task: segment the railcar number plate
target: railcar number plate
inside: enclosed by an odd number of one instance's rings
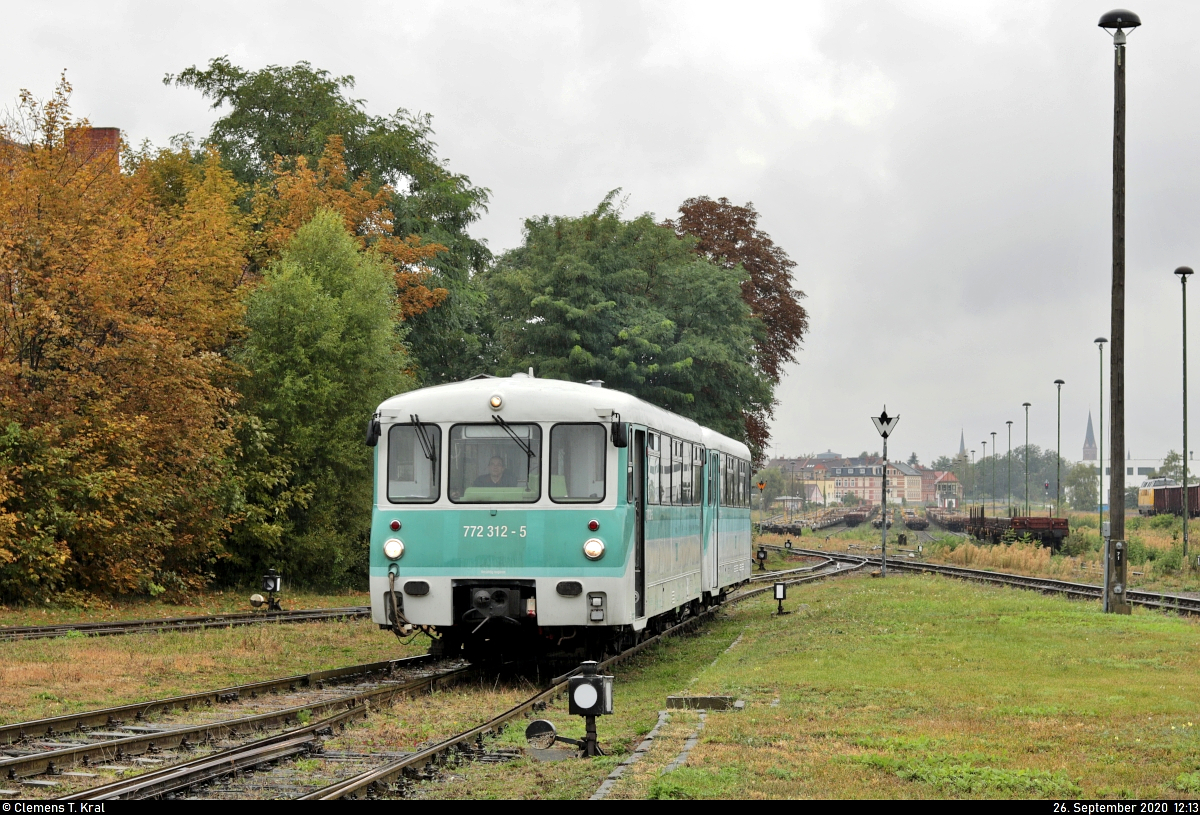
[[[527,526],[512,528],[505,525],[464,525],[464,538],[498,538],[517,537],[524,538],[527,534]]]

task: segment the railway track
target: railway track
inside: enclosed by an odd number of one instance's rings
[[[552,685],[478,726],[392,762],[304,795],[299,800],[331,800],[383,794],[392,785],[408,777],[429,774],[451,757],[473,749],[481,749],[483,738],[490,734],[498,734],[510,723],[544,705],[566,691],[571,673],[554,679]],[[724,607],[772,591],[771,585],[744,590],[728,597],[725,603],[710,608],[653,637],[647,639],[598,665],[600,670],[607,670],[666,638],[693,630]],[[863,568],[866,564],[835,565],[834,571],[790,578],[782,582],[793,585],[814,581]],[[781,573],[761,577],[779,577]]]
[[[203,785],[218,785],[229,778],[312,754],[326,757],[321,742],[348,722],[400,695],[413,694],[462,679],[468,668],[424,672],[423,676],[338,693],[290,700],[287,706],[245,716],[218,718],[182,726],[157,724],[127,725],[126,721],[149,722],[154,713],[186,711],[277,694],[292,694],[308,689],[325,690],[334,684],[390,676],[399,670],[432,666],[432,658],[424,656],[293,676],[65,716],[0,726],[0,780],[0,785],[24,786],[29,793],[65,791],[63,800],[78,801],[173,797]],[[483,738],[565,691],[570,674],[552,680],[552,685],[481,725],[409,754],[335,754],[345,777],[314,791],[297,782],[290,786],[299,799],[326,800],[372,794],[405,779],[427,777],[441,764],[483,754]],[[760,574],[752,581],[800,584],[863,568],[864,564],[845,564],[821,555],[821,562],[803,567]],[[602,663],[606,669],[669,637],[692,630],[723,608],[722,604],[702,612]],[[97,769],[110,772],[137,769],[137,775],[81,790],[61,789],[98,778]],[[728,605],[771,591],[770,586],[754,586],[728,597]],[[239,744],[229,744],[230,739],[274,728],[283,730]],[[230,790],[210,787],[205,796],[229,794]],[[183,753],[202,748],[206,754],[194,758]],[[271,794],[283,792],[277,784],[269,786]]]
[[[981,582],[1012,586],[1085,599],[1102,599],[1103,587],[1098,585],[961,567],[940,564],[920,563],[900,558],[888,558],[888,567],[892,569],[937,574]],[[1179,595],[1147,592],[1131,589],[1126,592],[1127,599],[1135,605],[1190,614],[1200,614],[1200,599]],[[879,565],[882,560],[878,557],[811,550],[794,549],[790,551],[806,555],[826,557],[846,563],[858,563],[864,565]]]
[[[200,748],[221,749],[229,740],[326,716],[322,729],[364,713],[370,705],[381,705],[399,696],[414,694],[463,679],[469,669],[461,664],[442,669],[427,655],[316,672],[59,717],[5,725],[0,733],[0,784],[23,786],[30,792],[77,785],[106,773],[153,769],[173,756]],[[220,707],[241,707],[232,718]],[[354,682],[355,687],[348,692],[336,686]]]
[[[61,637],[75,632],[90,636],[110,636],[144,632],[189,631],[211,628],[223,628],[268,623],[290,623],[364,618],[370,616],[370,608],[365,606],[340,608],[315,609],[275,612],[250,612],[184,617],[88,623],[78,623],[30,626],[0,627],[0,641],[7,641]]]

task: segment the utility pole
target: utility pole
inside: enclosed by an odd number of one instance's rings
[[[1187,277],[1194,273],[1190,267],[1182,266],[1175,270],[1175,274],[1180,277],[1182,292],[1182,328],[1183,336],[1182,345],[1183,377],[1183,483],[1182,487],[1183,527],[1183,562],[1188,565],[1189,551],[1189,518],[1190,512],[1188,488],[1188,460],[1187,363],[1186,302],[1186,287]]]
[[[986,463],[987,459],[987,441],[985,440],[981,442],[982,448],[982,455],[980,463]],[[986,507],[986,502],[982,500],[981,496],[981,506]]]
[[[1099,429],[1098,462],[1100,474],[1099,479],[1098,505],[1099,511],[1099,527],[1101,531],[1101,535],[1107,546],[1108,535],[1104,534],[1103,508],[1104,504],[1103,441],[1104,437],[1103,406],[1103,357],[1104,345],[1108,340],[1103,337],[1099,337],[1094,340],[1097,345],[1100,355],[1099,361],[1100,369]]]
[[[1011,465],[1012,461],[1011,456],[1011,434],[1013,422],[1009,419],[1006,423],[1008,430],[1008,444],[1007,467],[1007,495],[1006,500],[1007,512],[1011,518]]]
[[[990,434],[992,438],[993,455],[992,460],[992,503],[993,517],[996,517],[996,483],[995,460],[997,456],[996,438],[996,432],[992,431]]]
[[[1025,467],[1025,516],[1029,516],[1029,416],[1029,408],[1032,404],[1027,402],[1022,404],[1025,409],[1026,427],[1025,449],[1024,451]]]
[[[1061,391],[1062,385],[1066,383],[1060,379],[1056,379],[1055,383],[1057,387],[1058,395],[1057,418],[1057,436],[1056,459],[1056,491],[1055,514],[1061,518]]]
[[[1098,25],[1112,32],[1114,47],[1114,99],[1112,221],[1112,277],[1110,375],[1111,432],[1110,451],[1111,468],[1109,494],[1111,540],[1124,542],[1125,457],[1124,418],[1124,333],[1125,311],[1125,207],[1126,29],[1131,30],[1141,25],[1137,15],[1125,10],[1115,10],[1102,15]],[[1129,608],[1123,596],[1124,584],[1123,578],[1112,590],[1119,595],[1119,605]]]

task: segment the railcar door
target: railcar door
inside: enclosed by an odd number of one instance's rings
[[[630,498],[634,511],[634,576],[635,618],[645,617],[645,494],[646,430],[636,430],[634,434],[634,443],[631,453],[632,466],[630,474]]]
[[[721,573],[720,538],[720,497],[721,459],[720,454],[714,451],[709,451],[707,471],[708,497],[710,512],[708,521],[714,553],[714,571],[716,578],[716,589],[718,592],[724,583]]]

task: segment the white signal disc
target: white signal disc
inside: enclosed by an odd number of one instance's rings
[[[585,708],[590,708],[594,706],[598,699],[598,694],[595,688],[589,684],[581,684],[575,688],[573,695],[575,703],[580,707]]]

